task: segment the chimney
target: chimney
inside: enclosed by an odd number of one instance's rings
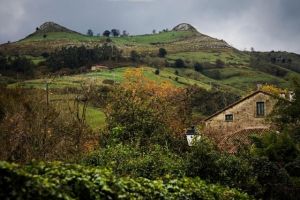
[[[257,90],[260,90],[262,88],[262,84],[257,84],[256,87],[257,85]]]

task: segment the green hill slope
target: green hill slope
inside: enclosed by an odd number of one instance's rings
[[[124,51],[124,54],[129,54],[130,51],[134,49],[141,52],[153,53],[157,51],[157,48],[162,47],[166,48],[170,52],[193,51],[203,49],[232,49],[225,41],[216,39],[197,32],[193,29],[191,30],[180,30],[174,29],[173,31],[163,32],[156,34],[150,34],[134,36],[118,37],[111,37],[112,42]],[[87,36],[68,29],[52,22],[46,22],[38,29],[33,33],[21,40],[13,43],[0,45],[0,50],[9,54],[25,54],[37,56],[44,52],[51,52],[58,48],[69,46],[79,46],[84,45],[90,47],[99,45],[105,42],[107,38],[102,36]]]
[[[293,77],[299,77],[300,67],[300,55],[284,52],[245,52],[235,49],[222,40],[216,39],[198,32],[195,28],[188,24],[179,24],[170,31],[144,35],[117,37],[109,37],[112,43],[122,50],[124,57],[128,57],[133,49],[143,56],[151,58],[156,57],[159,48],[165,48],[167,51],[166,61],[173,64],[177,59],[181,59],[185,61],[186,67],[177,69],[173,68],[162,68],[159,76],[154,75],[155,65],[151,68],[146,68],[145,73],[155,80],[160,81],[168,80],[177,86],[195,85],[207,89],[214,87],[241,93],[254,88],[257,83],[269,83],[278,85],[282,87],[289,87],[289,80]],[[107,37],[99,36],[89,36],[81,34],[59,25],[52,22],[47,22],[42,25],[33,33],[21,40],[13,43],[0,45],[0,52],[10,55],[25,55],[35,62],[42,60],[40,55],[45,52],[52,52],[63,47],[76,46],[84,46],[92,48],[107,42]],[[113,71],[108,71],[104,72],[83,74],[63,77],[57,80],[56,87],[64,87],[78,85],[78,78],[81,81],[91,77],[101,84],[104,79],[115,79],[122,82],[123,71],[127,68],[118,68]],[[40,80],[25,81],[25,85],[35,87],[40,84]],[[201,73],[194,70],[193,65],[197,62],[203,65]],[[220,60],[225,63],[224,67],[215,67],[216,60]],[[179,72],[177,77],[175,74],[176,69]]]

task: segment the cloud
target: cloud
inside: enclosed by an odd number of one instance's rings
[[[14,0],[16,1],[11,1],[5,2],[5,5],[3,1],[0,4],[0,23],[1,27],[0,32],[0,37],[3,38],[1,37],[9,38],[10,35],[16,35],[20,29],[20,26],[22,22],[26,19],[26,15],[24,7],[25,3],[26,5],[26,0]]]
[[[115,2],[152,2],[156,0],[108,0],[106,1]]]
[[[300,53],[300,34],[299,36],[300,28],[300,1],[296,0],[253,0],[249,1],[231,0],[150,0],[90,0],[88,1],[80,0],[0,0],[0,27],[0,42],[18,40],[34,31],[35,27],[46,21],[53,21],[80,32],[85,33],[90,27],[96,33],[101,33],[106,29],[119,28],[117,29],[126,30],[131,34],[138,34],[151,33],[153,29],[160,30],[167,28],[171,29],[178,24],[184,22],[190,23],[203,33],[217,38],[226,40],[227,42],[240,49],[253,47],[258,50],[283,50],[292,51]]]

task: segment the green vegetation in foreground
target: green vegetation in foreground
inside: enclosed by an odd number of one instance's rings
[[[219,185],[212,184],[208,184],[204,181],[198,178],[188,178],[157,180],[151,180],[144,178],[137,178],[117,177],[110,171],[106,169],[95,167],[90,167],[72,164],[65,164],[57,162],[47,163],[41,162],[23,166],[12,164],[5,162],[0,162],[0,199],[87,199],[179,199],[218,199],[222,200],[235,199],[253,199],[246,194],[230,188]]]

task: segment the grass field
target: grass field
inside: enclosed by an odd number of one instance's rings
[[[95,131],[100,131],[98,130],[104,128],[105,124],[106,124],[105,119],[105,115],[103,111],[99,108],[94,107],[90,105],[88,105],[86,109],[86,121],[89,126]],[[56,94],[51,92],[51,89],[49,94],[50,104],[54,106],[56,109],[65,111],[70,109],[73,110],[74,108],[74,100],[76,95],[69,93],[71,94]],[[82,111],[83,107],[82,103],[81,105],[80,103],[80,111]]]
[[[157,52],[160,47],[166,48],[169,53],[177,53],[189,51],[197,51],[200,49],[215,49],[220,47],[221,52],[224,47],[227,47],[224,41],[215,39],[199,33],[190,31],[169,31],[155,34],[133,35],[122,37],[110,37],[110,39],[118,48],[122,49],[124,55],[128,56],[132,49],[144,54],[152,54]],[[58,48],[72,46],[79,46],[83,45],[89,47],[94,47],[102,44],[107,41],[107,38],[103,36],[89,36],[77,33],[61,32],[47,32],[45,38],[43,33],[33,34],[21,40],[5,46],[4,51],[10,54],[15,54],[17,51],[19,54],[39,56],[44,52],[52,52]]]
[[[106,124],[105,119],[105,114],[101,110],[100,108],[96,108],[91,106],[88,106],[86,112],[86,119],[88,124],[93,130],[97,131],[102,128],[104,128],[105,124]]]
[[[169,32],[164,32],[156,34],[150,34],[133,36],[119,37],[110,37],[113,42],[117,44],[124,45],[137,45],[139,44],[144,45],[156,43],[164,43],[173,42],[187,38],[195,35],[195,33],[191,32],[181,32],[171,31]],[[90,36],[73,33],[55,32],[49,32],[51,33],[47,33],[47,37],[45,38],[42,36],[45,34],[37,34],[29,37],[19,41],[21,42],[19,43],[25,43],[38,42],[45,41],[43,42],[56,41],[60,41],[62,40],[76,42],[104,42],[107,38],[103,36]]]
[[[62,88],[73,87],[77,88],[81,86],[81,84],[88,83],[96,85],[101,85],[104,80],[113,80],[121,84],[124,80],[124,74],[127,70],[133,67],[123,67],[121,68],[116,68],[112,70],[105,70],[98,72],[94,72],[76,75],[70,76],[66,76],[58,77],[53,80],[49,86],[49,88]],[[184,77],[178,77],[179,81],[176,81],[175,69],[170,69],[168,68],[162,69],[159,75],[154,75],[155,68],[147,67],[143,67],[143,72],[146,77],[159,83],[160,82],[167,81],[173,84],[178,87],[184,87],[188,85],[193,85],[195,84],[205,89],[210,89],[210,86],[207,84],[197,80],[183,76]],[[13,87],[36,88],[40,88],[42,89],[45,88],[46,79],[36,79],[34,80],[30,80],[9,85],[9,87]]]
[[[230,65],[239,66],[246,66],[249,62],[250,56],[246,54],[241,53],[234,50],[220,51],[206,51],[202,50],[204,51],[192,52],[184,52],[167,55],[168,60],[174,60],[179,58],[185,60],[189,62],[196,62],[205,63],[205,62],[209,63],[214,64],[217,59],[224,61],[227,66],[232,66]]]

